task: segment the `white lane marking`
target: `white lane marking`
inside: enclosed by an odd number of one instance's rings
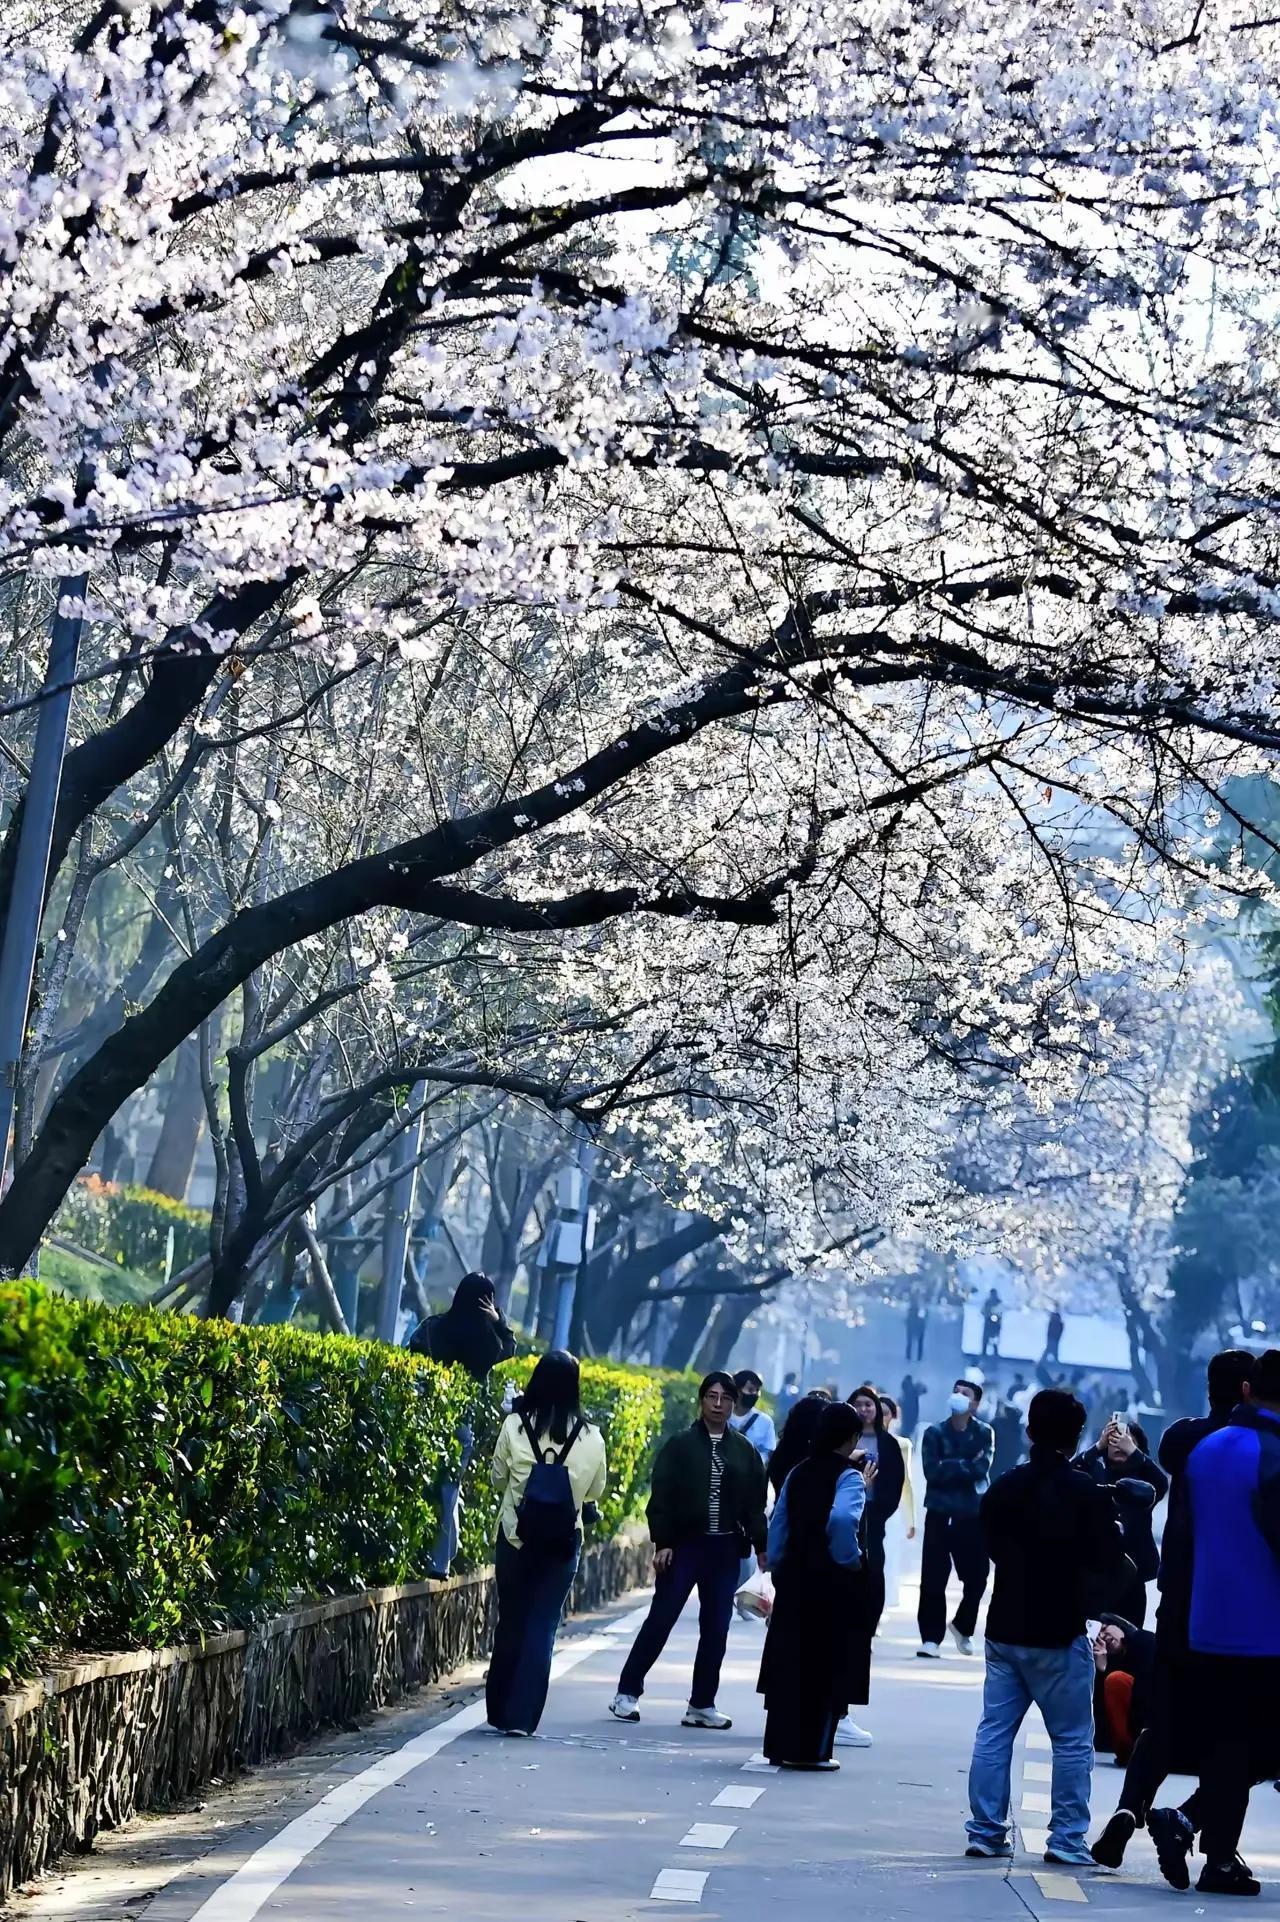
[[[1031,1791],[1024,1791],[1021,1798],[1021,1810],[1024,1814],[1045,1815],[1050,1813],[1052,1805],[1050,1796],[1043,1793]]]
[[[712,1801],[711,1807],[727,1807],[741,1809],[751,1809],[765,1792],[763,1787],[754,1788],[749,1786],[732,1784],[724,1788]]]
[[[738,1831],[735,1825],[704,1823],[693,1824],[681,1840],[680,1847],[719,1850],[723,1850]]]
[[[456,1737],[485,1723],[486,1708],[482,1698],[414,1737],[334,1789],[264,1843],[196,1910],[191,1922],[254,1922],[266,1901],[329,1835],[384,1789],[393,1786],[446,1748]],[[568,1643],[553,1659],[551,1676],[553,1682],[610,1644],[594,1633]],[[648,1617],[647,1605],[624,1619],[634,1631]]]
[[[1034,1855],[1043,1856],[1048,1846],[1048,1830],[1030,1829],[1019,1824],[1019,1832],[1022,1846],[1025,1851]]]
[[[1033,1878],[1039,1886],[1042,1896],[1048,1900],[1087,1903],[1088,1897],[1078,1881],[1069,1874],[1047,1871],[1033,1871]]]
[[[1035,1761],[1027,1760],[1023,1766],[1023,1779],[1029,1781],[1041,1781],[1048,1782],[1052,1780],[1052,1764],[1048,1762]]]
[[[1026,1734],[1025,1740],[1027,1748],[1042,1751],[1051,1751],[1052,1747],[1051,1737],[1042,1729],[1031,1729]]]
[[[696,1872],[665,1868],[658,1876],[650,1892],[650,1900],[656,1900],[700,1903],[708,1876],[706,1872]]]
[[[775,1775],[780,1772],[779,1767],[768,1762],[763,1755],[756,1755],[742,1765],[743,1772],[750,1772],[767,1773]]]

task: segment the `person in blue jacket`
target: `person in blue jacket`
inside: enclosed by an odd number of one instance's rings
[[[1201,1782],[1203,1870],[1196,1885],[1201,1893],[1256,1896],[1261,1887],[1237,1852],[1254,1781],[1274,1771],[1280,1732],[1280,1350],[1271,1349],[1255,1362],[1244,1385],[1243,1399],[1227,1424],[1198,1442],[1185,1467],[1193,1544],[1189,1631],[1191,1680],[1206,1744]]]
[[[789,1769],[834,1770],[839,1767],[832,1754],[837,1724],[851,1704],[868,1700],[871,1640],[860,1524],[876,1469],[859,1451],[862,1421],[850,1405],[837,1402],[822,1410],[811,1454],[790,1472],[775,1504],[769,1528],[769,1564],[776,1592],[758,1684],[767,1712],[763,1748],[767,1761]]]

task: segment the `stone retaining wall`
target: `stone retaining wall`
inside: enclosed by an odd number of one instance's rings
[[[0,1698],[0,1899],[67,1851],[87,1851],[97,1833],[143,1810],[168,1807],[207,1783],[294,1747],[325,1727],[394,1701],[488,1653],[497,1609],[491,1570],[462,1578],[366,1591],[298,1608],[251,1630],[223,1633],[198,1645],[91,1657],[59,1668]],[[644,1539],[624,1537],[587,1548],[570,1603],[575,1612],[589,1612],[648,1578],[650,1552]]]

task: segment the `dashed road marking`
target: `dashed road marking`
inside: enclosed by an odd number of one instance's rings
[[[1064,1873],[1046,1870],[1033,1872],[1033,1877],[1045,1899],[1081,1903],[1088,1903],[1088,1897],[1076,1878]]]
[[[735,1825],[704,1823],[700,1822],[693,1825],[681,1840],[680,1847],[714,1850],[723,1850],[738,1831]]]
[[[1048,1834],[1046,1830],[1031,1829],[1019,1824],[1019,1832],[1022,1846],[1025,1851],[1034,1855],[1043,1856],[1048,1845]]]
[[[664,1869],[659,1874],[650,1892],[650,1900],[699,1903],[707,1880],[707,1872],[697,1872],[674,1869]]]
[[[768,1762],[763,1755],[756,1755],[742,1765],[743,1771],[748,1772],[766,1773],[776,1775],[780,1772],[779,1767]]]
[[[1045,1730],[1038,1728],[1034,1728],[1027,1731],[1025,1738],[1027,1749],[1043,1751],[1051,1751],[1052,1747],[1051,1739]]]
[[[1052,1780],[1052,1764],[1048,1762],[1029,1760],[1023,1764],[1023,1781],[1041,1781],[1048,1782]]]
[[[745,1785],[731,1784],[719,1792],[711,1803],[711,1807],[726,1807],[742,1809],[751,1809],[765,1792],[764,1787],[752,1787]]]
[[[1048,1815],[1051,1811],[1051,1800],[1050,1795],[1035,1791],[1024,1790],[1021,1799],[1021,1812],[1038,1815]]]

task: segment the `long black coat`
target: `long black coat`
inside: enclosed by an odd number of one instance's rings
[[[757,1687],[769,1704],[797,1699],[828,1703],[842,1713],[850,1706],[869,1701],[871,1654],[866,1566],[844,1569],[831,1558],[826,1539],[826,1527],[840,1474],[857,1472],[837,1457],[816,1457],[800,1465],[788,1479],[788,1538],[786,1555],[771,1570],[775,1595]]]

